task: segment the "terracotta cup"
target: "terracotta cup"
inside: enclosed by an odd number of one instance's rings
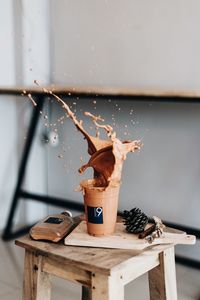
[[[83,190],[85,210],[87,225],[87,230],[90,235],[97,236],[101,236],[112,235],[114,232],[116,223],[118,206],[119,190],[120,186],[114,187],[107,187],[105,190],[105,187],[96,187],[93,185],[94,181],[92,180],[86,180],[81,182],[81,185]]]

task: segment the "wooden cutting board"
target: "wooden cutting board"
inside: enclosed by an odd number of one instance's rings
[[[83,221],[65,238],[64,243],[65,245],[82,246],[106,248],[128,249],[132,249],[141,250],[151,245],[164,244],[195,244],[196,240],[196,236],[186,234],[185,232],[171,228],[166,227],[161,238],[156,238],[150,245],[147,240],[143,239],[139,239],[137,234],[130,234],[125,231],[125,227],[123,223],[116,223],[116,229],[115,233],[111,236],[107,236],[99,237],[92,236],[87,233],[86,223],[87,222]]]

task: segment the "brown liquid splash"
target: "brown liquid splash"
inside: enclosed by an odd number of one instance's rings
[[[90,117],[95,125],[97,132],[97,136],[92,136],[85,131],[82,121],[78,121],[75,115],[64,101],[50,90],[42,88],[44,92],[53,96],[62,106],[65,111],[72,120],[76,127],[83,135],[87,141],[88,145],[88,152],[91,157],[87,164],[83,165],[79,170],[80,173],[83,173],[88,167],[92,167],[94,171],[94,186],[105,187],[105,188],[120,185],[121,179],[123,164],[126,158],[127,153],[136,151],[140,149],[142,145],[141,141],[138,140],[121,142],[116,136],[116,134],[113,130],[112,126],[108,125],[100,124],[98,123],[104,121],[100,116],[96,116],[88,112],[85,112],[85,116]],[[107,140],[101,139],[99,137],[99,130],[101,129],[105,130],[108,138]],[[40,86],[37,81],[33,81],[39,86]]]

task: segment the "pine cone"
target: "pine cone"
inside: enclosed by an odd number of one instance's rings
[[[131,233],[140,233],[144,231],[145,227],[147,224],[149,219],[148,218],[139,208],[135,207],[129,211],[125,210],[123,213],[124,224],[126,227],[126,231],[130,232]]]

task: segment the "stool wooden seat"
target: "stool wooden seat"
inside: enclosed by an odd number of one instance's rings
[[[174,244],[162,245],[150,247],[144,251],[96,248],[84,247],[66,246],[61,242],[57,244],[31,240],[29,235],[16,240],[16,244],[21,247],[25,248],[24,279],[23,296],[23,300],[49,300],[51,297],[51,276],[59,277],[71,281],[75,282],[83,286],[83,292],[82,299],[95,300],[120,300],[124,299],[124,286],[144,273],[148,272],[149,278],[150,300],[177,300],[176,278],[174,254]]]

